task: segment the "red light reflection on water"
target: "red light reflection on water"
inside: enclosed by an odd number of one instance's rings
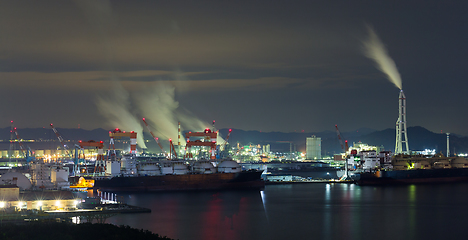
[[[203,222],[201,225],[201,233],[202,239],[213,240],[223,239],[230,240],[241,239],[241,229],[245,229],[246,220],[246,204],[247,198],[244,197],[240,198],[238,202],[230,198],[228,202],[223,199],[231,196],[227,195],[223,195],[223,193],[213,194],[213,199],[209,201],[207,211],[201,217]],[[230,205],[226,203],[234,203]]]

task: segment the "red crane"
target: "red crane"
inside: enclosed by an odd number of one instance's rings
[[[177,153],[175,149],[173,144],[172,139],[169,139],[170,145],[170,153],[171,151],[170,157],[172,161],[172,153],[174,154],[176,161],[178,158]]]
[[[142,119],[146,126],[148,130],[159,146],[164,153],[166,153],[159,141],[159,137],[158,139],[153,133],[149,127],[149,126],[145,120],[145,118]]]
[[[12,131],[15,133],[17,139],[21,150],[24,156],[26,156],[25,150],[21,141],[21,139],[17,131],[17,129],[15,126]]]

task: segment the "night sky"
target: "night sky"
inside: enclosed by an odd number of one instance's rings
[[[177,121],[181,121],[182,129],[199,130],[216,120],[216,127],[281,132],[333,130],[336,123],[342,131],[352,131],[364,127],[380,130],[394,128],[398,115],[398,89],[366,54],[365,44],[373,30],[383,44],[386,52],[396,65],[407,100],[407,126],[421,126],[435,132],[447,132],[468,135],[467,87],[468,67],[468,1],[276,1],[272,0],[240,1],[63,1],[20,1],[0,0],[0,127],[7,127],[13,119],[17,128],[48,127],[51,122],[58,128],[108,129],[119,127],[125,130],[141,131],[143,124],[140,117],[146,117],[156,134],[162,137],[176,137]]]

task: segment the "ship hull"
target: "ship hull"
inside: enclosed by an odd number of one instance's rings
[[[169,191],[192,190],[204,190],[227,189],[256,188],[260,188],[264,187],[264,182],[261,178],[262,171],[243,171],[245,172],[233,173],[194,174],[174,175],[151,176],[114,177],[109,179],[96,179],[95,181],[94,188],[103,191]]]
[[[382,171],[378,171],[374,173],[361,173],[358,181],[357,179],[357,184],[362,185],[382,185],[405,184],[418,184],[441,183],[468,182],[468,168],[451,168],[449,169],[428,169],[406,170]]]

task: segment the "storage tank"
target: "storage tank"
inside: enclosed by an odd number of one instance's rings
[[[186,164],[182,163],[174,163],[173,168],[174,174],[176,175],[180,175],[187,174],[188,172],[188,166]]]
[[[396,170],[407,170],[408,168],[408,162],[406,161],[402,161],[394,160],[393,163],[393,169]]]
[[[163,162],[165,163],[160,163],[160,170],[162,175],[172,175],[174,172],[173,168],[173,164],[169,162]]]
[[[208,161],[197,161],[197,162],[193,164],[193,171],[196,173],[208,174],[215,173],[216,171],[216,169],[212,163]]]
[[[220,173],[234,173],[241,172],[242,170],[240,165],[236,162],[232,160],[226,160],[221,162],[220,162],[217,167],[217,171]]]
[[[420,164],[420,169],[431,169],[431,166],[429,162],[427,161],[421,161]]]
[[[435,169],[444,169],[451,168],[451,166],[448,160],[439,160],[441,161],[434,162],[433,167]]]
[[[452,160],[451,164],[453,168],[468,168],[468,160],[462,157],[458,157],[453,160]]]
[[[2,174],[0,178],[0,184],[5,185],[13,184],[19,187],[20,190],[23,190],[31,188],[32,185],[28,178],[22,174],[17,172],[9,172]]]
[[[137,165],[138,173],[139,175],[148,176],[152,176],[161,175],[161,171],[159,165],[156,163],[141,163]]]

